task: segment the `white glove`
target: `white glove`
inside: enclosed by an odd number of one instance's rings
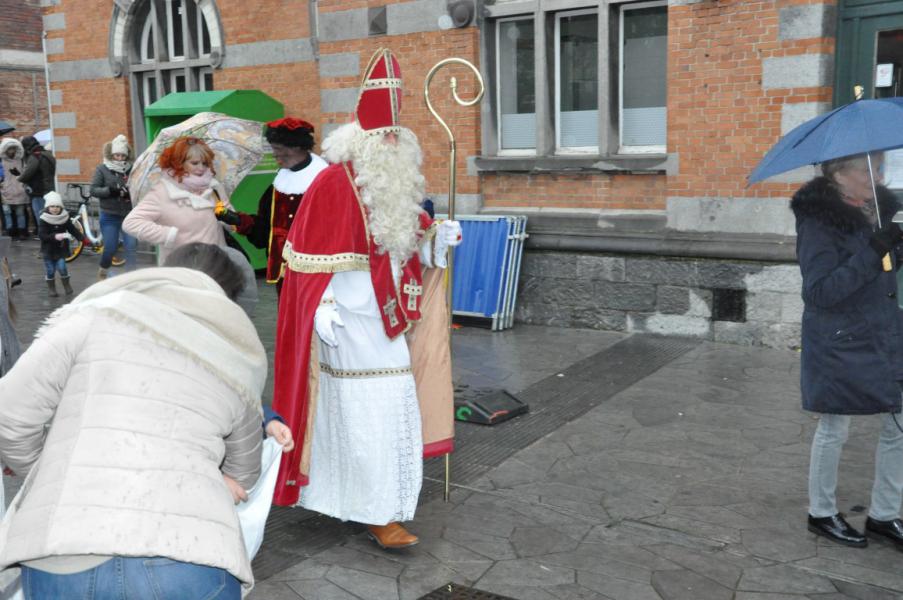
[[[335,304],[330,304],[322,304],[315,310],[314,324],[317,334],[324,343],[331,347],[336,347],[338,343],[333,326],[345,327],[339,314]]]
[[[459,245],[462,241],[462,229],[459,221],[447,220],[440,223],[437,228],[436,239],[436,243],[446,247],[454,247]]]
[[[447,251],[450,246],[458,246],[462,241],[462,231],[460,223],[457,221],[447,220],[440,223],[437,228],[434,243],[434,253],[433,266],[440,268],[447,268]]]

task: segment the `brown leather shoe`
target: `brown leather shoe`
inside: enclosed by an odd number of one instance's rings
[[[415,545],[419,542],[419,538],[406,530],[400,523],[393,522],[383,526],[368,525],[369,537],[383,549],[396,549],[408,547]]]

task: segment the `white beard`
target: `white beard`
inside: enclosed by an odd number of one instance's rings
[[[419,169],[422,163],[422,154],[415,135],[410,130],[402,128],[396,145],[384,143],[382,135],[369,135],[356,123],[349,123],[333,131],[322,143],[325,158],[332,163],[351,161],[356,175],[355,183],[360,189],[362,202],[368,207],[368,227],[381,252],[389,252],[391,257],[401,262],[408,259],[416,250],[419,244],[421,203],[424,197],[425,181]]]

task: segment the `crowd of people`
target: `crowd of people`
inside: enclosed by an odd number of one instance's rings
[[[381,548],[404,548],[419,540],[400,523],[413,518],[421,483],[421,459],[452,450],[452,388],[443,276],[447,249],[461,242],[461,227],[453,221],[433,222],[421,205],[425,189],[417,137],[399,124],[400,66],[390,51],[379,51],[370,62],[354,120],[324,139],[324,158],[313,153],[315,126],[292,116],[268,123],[264,133],[281,168],[253,214],[236,210],[216,176],[216,154],[202,137],[176,138],[159,156],[160,180],[138,199],[127,192],[133,152],[123,135],[107,143],[92,183],[92,195],[100,199],[104,240],[122,239],[131,266],[136,242],[158,247],[158,266],[111,273],[112,252],[104,248],[96,282],[50,315],[27,350],[20,353],[6,309],[0,316],[0,463],[25,480],[0,525],[0,568],[20,567],[24,598],[239,598],[254,582],[236,508],[261,475],[261,441],[272,436],[284,451],[272,503],[304,507],[338,518],[364,523]],[[54,161],[32,145],[4,139],[4,190],[11,190],[9,233],[21,239],[34,219],[51,296],[59,276],[65,293],[72,294],[65,263],[70,241],[81,241],[58,193],[33,179]],[[267,252],[266,280],[280,290],[272,407],[261,397],[269,369],[264,348],[251,320],[258,285],[247,258],[228,241],[239,234]]]

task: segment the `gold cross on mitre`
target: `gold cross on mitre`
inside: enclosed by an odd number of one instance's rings
[[[390,326],[394,327],[398,325],[398,319],[395,314],[395,310],[397,306],[397,301],[390,296],[387,296],[387,300],[382,309],[383,313],[388,317]]]
[[[403,290],[408,296],[407,308],[409,311],[413,311],[417,309],[417,297],[423,294],[423,287],[417,284],[416,280],[412,278],[409,283],[404,284]]]

